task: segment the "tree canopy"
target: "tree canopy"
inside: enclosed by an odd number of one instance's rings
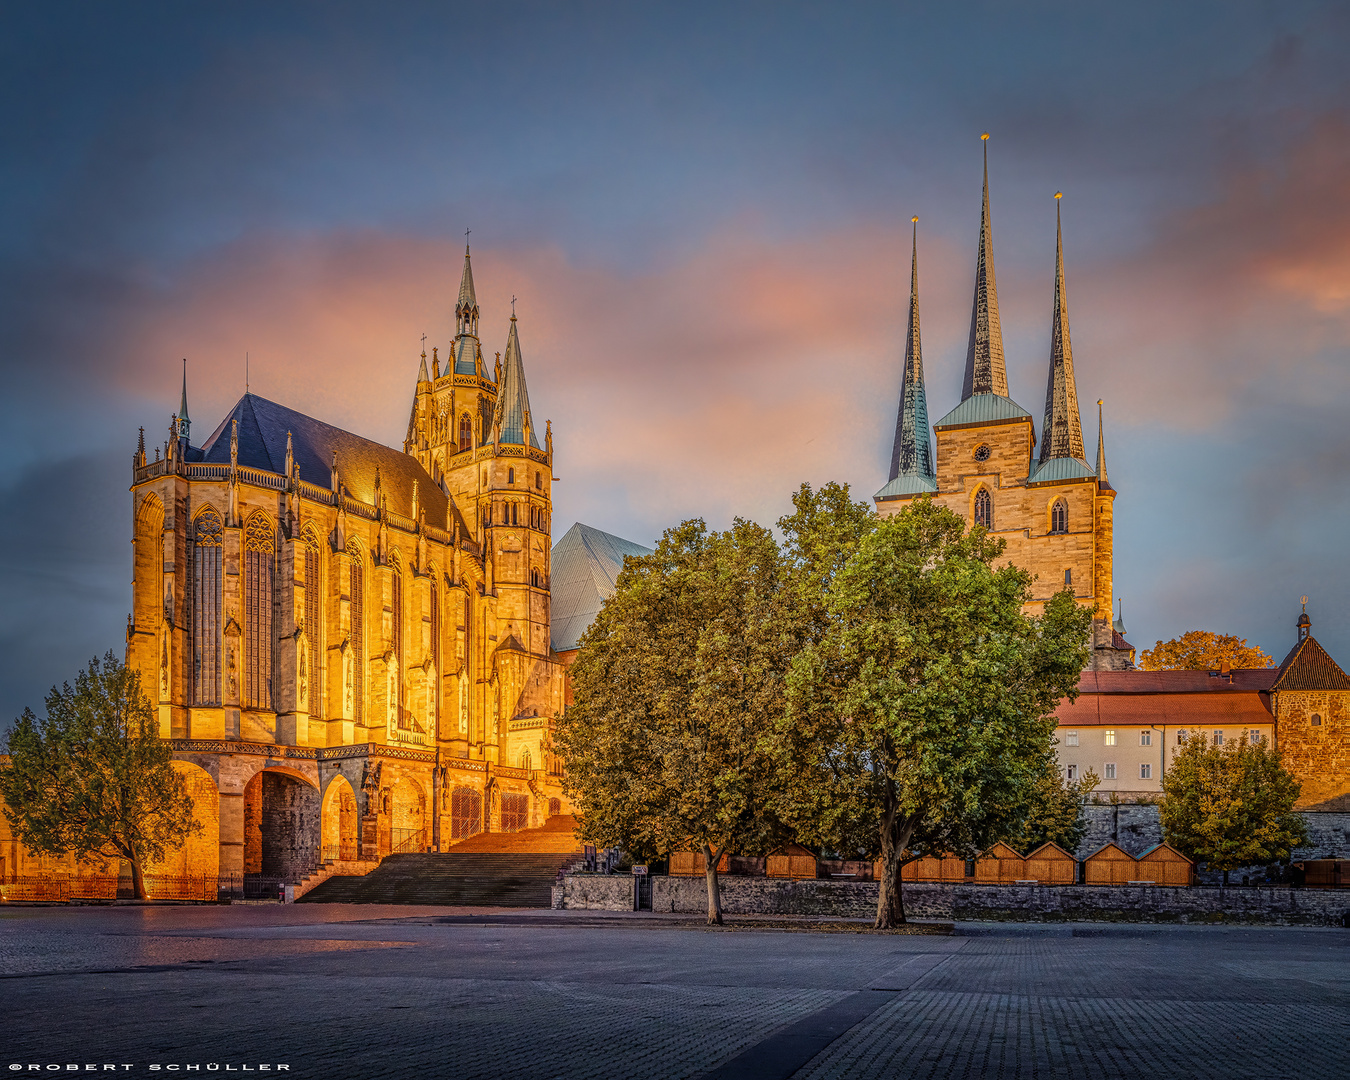
[[[27,707],[7,736],[8,763],[0,765],[0,791],[4,812],[20,842],[38,854],[127,859],[131,864],[137,898],[145,899],[144,867],[200,830],[183,777],[172,769],[170,746],[159,738],[156,715],[140,687],[139,673],[123,665],[110,650],[100,663],[97,659],[77,675],[75,685],[52,689],[46,699],[46,718],[39,718]]]
[[[1248,646],[1246,639],[1214,632],[1194,630],[1168,641],[1157,641],[1153,649],[1143,651],[1138,665],[1144,670],[1216,670],[1226,663],[1232,668],[1264,668],[1273,666],[1274,660],[1257,646]]]
[[[1307,842],[1306,823],[1293,809],[1300,792],[1300,783],[1283,767],[1279,755],[1264,737],[1256,745],[1243,738],[1216,745],[1202,733],[1192,734],[1173,758],[1163,782],[1160,816],[1166,842],[1191,858],[1223,872],[1225,884],[1231,869],[1287,860],[1293,848]]]
[[[1056,761],[1051,759],[1026,792],[1024,807],[1013,830],[1000,838],[1022,853],[1029,853],[1050,841],[1071,852],[1077,849],[1087,831],[1087,820],[1084,811],[1088,798],[1100,783],[1100,777],[1091,768],[1078,781],[1064,778]]]
[[[652,555],[627,558],[616,588],[585,635],[572,669],[573,702],[556,724],[553,745],[566,762],[564,784],[579,810],[582,836],[600,845],[620,845],[640,858],[659,858],[691,844],[706,861],[709,922],[722,922],[716,865],[724,852],[753,853],[769,850],[783,834],[769,807],[774,774],[765,739],[783,708],[784,679],[792,651],[786,645],[782,569],[774,537],[763,527],[737,519],[725,533],[709,532],[701,520],[690,520],[666,532]]]
[[[780,762],[779,812],[804,840],[881,855],[883,868],[876,926],[884,928],[905,920],[898,876],[902,860],[928,853],[973,855],[997,837],[1015,830],[1030,788],[1042,778],[1052,758],[1053,709],[1063,697],[1073,697],[1085,662],[1091,613],[1064,591],[1047,600],[1041,617],[1022,614],[1030,593],[1030,575],[1014,566],[993,567],[1005,544],[925,497],[856,538],[856,549],[844,562],[819,556],[815,563],[826,567],[823,633],[796,654],[788,682],[788,708],[779,721],[774,747]],[[819,539],[825,528],[799,509],[803,534]],[[830,551],[828,538],[800,549]]]

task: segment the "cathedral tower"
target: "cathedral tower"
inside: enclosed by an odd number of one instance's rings
[[[986,134],[983,186],[970,330],[961,402],[935,423],[936,469],[925,474],[922,458],[927,436],[919,341],[916,257],[911,273],[911,304],[904,377],[889,483],[873,497],[881,516],[897,513],[915,496],[931,490],[938,501],[1005,540],[1007,560],[1033,574],[1031,612],[1036,612],[1053,593],[1067,588],[1094,613],[1092,668],[1119,668],[1127,664],[1127,654],[1116,648],[1112,629],[1113,491],[1106,477],[1104,438],[1100,431],[1097,468],[1086,462],[1069,330],[1062,238],[1056,194],[1057,234],[1046,405],[1038,455],[1033,416],[1010,398],[1001,332],[993,252]]]

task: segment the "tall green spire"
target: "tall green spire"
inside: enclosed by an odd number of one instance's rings
[[[1074,374],[1066,296],[1059,203],[1063,193],[1056,193],[1057,238],[1054,301],[1052,320],[1050,358],[1044,420],[1041,436],[1039,460],[1042,465],[1052,458],[1067,458],[1084,459],[1085,454]]]
[[[911,286],[908,328],[904,364],[903,384],[889,475],[891,481],[902,475],[930,479],[934,477],[932,465],[931,440],[927,411],[922,361],[917,268],[917,217],[913,217]]]
[[[516,315],[512,313],[493,428],[500,434],[494,437],[501,445],[528,445],[540,449],[531,416],[520,345],[518,336]]]
[[[990,136],[986,133],[981,136],[984,144],[984,172],[982,214],[978,250],[971,326],[962,395],[963,401],[977,394],[994,394],[1007,397],[1008,389],[999,315],[993,254],[987,161],[987,142]]]
[[[180,437],[188,440],[191,421],[188,414],[188,406],[186,384],[186,357],[183,362],[182,388],[180,408],[178,416]]]

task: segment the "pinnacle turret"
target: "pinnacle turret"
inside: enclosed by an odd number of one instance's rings
[[[1100,398],[1097,403],[1099,407],[1099,435],[1096,464],[1096,474],[1099,487],[1106,488],[1110,487],[1107,471],[1104,443],[1104,434],[1102,416],[1102,407],[1103,403]]]
[[[178,415],[178,426],[180,438],[189,439],[190,420],[188,410],[186,383],[186,357],[183,362],[182,390],[180,407]]]
[[[994,394],[1007,397],[1008,389],[999,315],[993,256],[987,161],[987,141],[989,137],[987,133],[982,136],[985,146],[982,215],[977,258],[972,317],[962,396],[963,401],[977,394]]]
[[[1041,435],[1039,461],[1043,465],[1052,458],[1072,458],[1082,460],[1085,455],[1075,383],[1066,296],[1059,204],[1061,193],[1056,193],[1057,236],[1054,305],[1052,316],[1050,359],[1043,429]]]
[[[453,365],[453,374],[477,374],[479,308],[476,301],[469,248],[467,243],[461,282],[456,308],[456,337],[453,347],[453,358],[447,366]]]
[[[504,362],[502,363],[496,412],[493,425],[495,438],[499,445],[530,445],[539,450],[539,444],[529,422],[530,408],[515,314],[511,317]]]
[[[903,383],[889,476],[892,481],[901,475],[933,479],[931,448],[922,360],[917,268],[917,216],[913,221],[911,284],[908,328],[904,362]]]

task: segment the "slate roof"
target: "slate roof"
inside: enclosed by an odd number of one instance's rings
[[[989,393],[980,393],[968,397],[934,424],[936,428],[960,425],[1024,419],[1031,420],[1031,414],[1024,410],[1007,396]]]
[[[541,449],[534,427],[534,422],[531,414],[518,334],[516,318],[513,314],[511,318],[501,383],[497,404],[497,413],[501,424],[500,445],[525,445],[525,418],[530,415],[529,445],[537,449]]]
[[[1278,691],[1350,690],[1350,679],[1313,637],[1309,636],[1295,646],[1277,669],[1278,677],[1271,689]]]
[[[914,221],[910,305],[910,318],[903,367],[902,386],[889,477],[892,482],[901,476],[933,481],[934,476],[922,360],[917,268],[917,219]],[[932,484],[915,490],[936,490],[936,483]]]
[[[284,474],[287,433],[291,433],[293,453],[301,479],[325,488],[330,487],[332,458],[336,452],[341,483],[353,497],[374,504],[375,474],[378,466],[383,491],[391,510],[410,517],[413,481],[417,480],[419,501],[429,523],[442,529],[446,524],[447,496],[414,457],[335,427],[264,398],[247,392],[190,459],[211,463],[229,464],[231,420],[239,420],[239,465]],[[467,535],[468,529],[461,521],[461,528]]]
[[[1050,361],[1040,453],[1040,461],[1044,468],[1053,458],[1084,459],[1085,454],[1074,374],[1065,282],[1058,194],[1056,198],[1057,232],[1054,309],[1052,323]]]
[[[1085,460],[1072,457],[1054,457],[1039,465],[1033,464],[1033,470],[1028,479],[1028,483],[1058,482],[1097,477],[1096,470],[1087,464]]]
[[[576,522],[555,545],[552,552],[551,597],[551,634],[553,650],[562,652],[577,648],[580,638],[589,627],[605,600],[614,594],[617,578],[625,556],[651,555],[652,549]]]
[[[891,480],[873,496],[874,500],[882,501],[929,492],[936,492],[938,486],[936,480],[929,477],[913,475],[901,475]]]

